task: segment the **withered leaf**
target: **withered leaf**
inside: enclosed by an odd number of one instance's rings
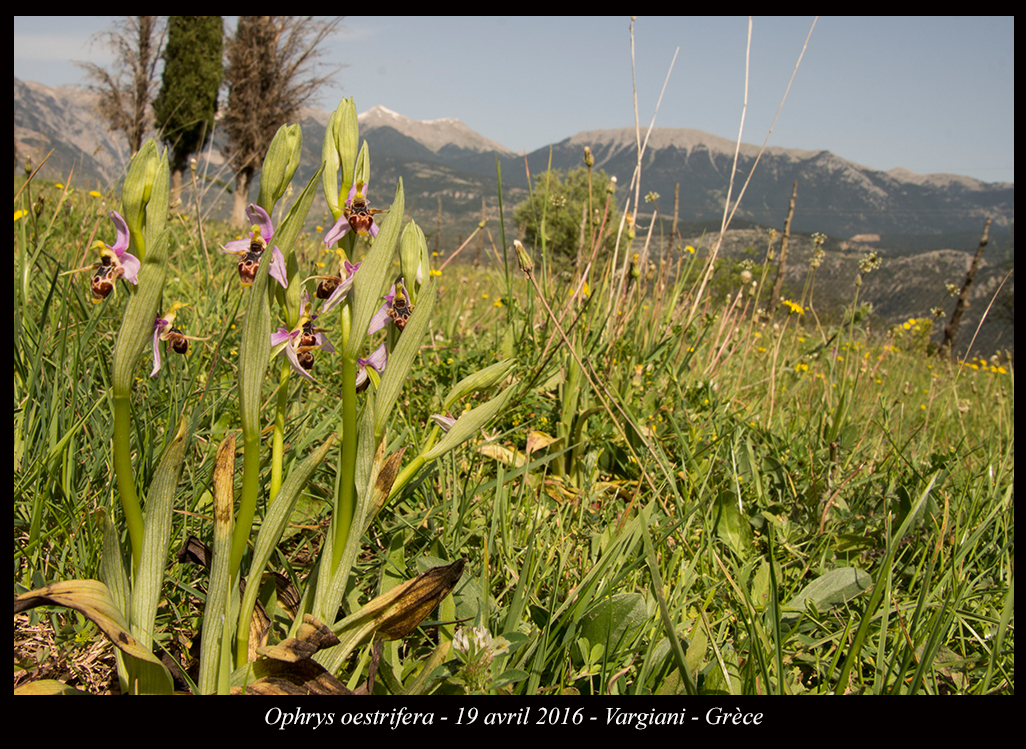
[[[150,663],[166,674],[166,670],[159,660],[128,632],[128,627],[123,614],[115,605],[105,584],[94,580],[73,580],[54,583],[43,588],[27,592],[14,599],[14,614],[42,605],[59,605],[78,611],[99,627],[115,646],[128,655]],[[171,676],[167,675],[167,683],[170,690]]]
[[[297,632],[296,637],[289,638],[277,645],[262,647],[257,650],[258,654],[274,660],[290,663],[294,663],[307,659],[319,650],[337,645],[340,641],[330,629],[311,615],[306,614]]]
[[[340,681],[325,670],[323,666],[310,658],[294,663],[266,659],[252,663],[253,673],[259,678],[243,687],[233,687],[231,694],[288,695],[350,695],[355,694]]]
[[[233,688],[232,694],[297,695],[317,694],[332,695],[350,695],[354,693],[310,657],[317,651],[338,644],[338,638],[323,624],[307,613],[295,636],[275,646],[260,647],[257,652],[264,657],[251,664],[256,680],[243,687]]]
[[[176,554],[176,558],[179,563],[183,564],[187,563],[196,564],[209,569],[212,561],[212,551],[208,545],[198,538],[193,535],[189,535],[181,548]]]
[[[371,499],[372,514],[377,514],[385,504],[400,468],[402,457],[407,448],[405,447],[392,453],[382,461],[380,455],[376,456],[374,468],[377,472],[374,488]]]
[[[404,638],[417,627],[455,586],[461,577],[466,561],[461,559],[449,565],[435,567],[413,579],[394,588],[385,595],[392,598],[392,603],[387,606],[384,617],[379,619],[378,631],[387,641]]]

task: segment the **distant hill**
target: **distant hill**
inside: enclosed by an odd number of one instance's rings
[[[75,88],[52,88],[33,82],[24,82],[14,78],[14,135],[20,163],[15,163],[15,169],[20,170],[27,155],[38,165],[50,150],[54,150],[43,170],[44,175],[53,178],[66,178],[73,167],[79,183],[91,187],[105,187],[118,179],[130,153],[125,139],[121,135],[109,132],[93,112],[97,96],[86,90]]]

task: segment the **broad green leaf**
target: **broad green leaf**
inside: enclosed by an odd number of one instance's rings
[[[869,589],[874,584],[869,573],[853,567],[845,567],[832,570],[817,578],[806,586],[785,605],[781,617],[784,622],[797,620],[810,602],[820,611],[845,603]]]
[[[14,689],[14,695],[88,695],[89,693],[75,688],[53,679],[44,679],[30,682]]]
[[[763,559],[752,581],[751,588],[751,596],[752,604],[759,610],[763,610],[769,601],[770,595],[770,571],[769,562]]]
[[[139,271],[137,288],[126,308],[114,352],[113,381],[115,396],[130,392],[134,380],[134,374],[143,349],[152,337],[167,269],[167,251],[170,234],[164,231],[150,247]]]
[[[197,689],[200,694],[211,694],[217,691],[223,680],[223,670],[225,659],[222,655],[222,647],[226,616],[230,613],[231,576],[230,571],[234,493],[235,435],[229,433],[219,446],[215,462],[213,478],[214,494],[214,527],[213,552],[205,607],[201,640],[201,657]]]
[[[363,259],[355,276],[351,292],[353,314],[351,331],[343,355],[354,361],[361,353],[367,329],[374,314],[381,305],[383,290],[387,290],[386,279],[398,240],[405,207],[402,179],[397,186],[394,199],[371,247]]]
[[[390,421],[391,413],[419,353],[422,339],[429,326],[436,297],[434,285],[430,283],[421,290],[420,299],[389,357],[387,365],[375,394],[375,434],[377,439],[381,438],[387,425]]]
[[[620,593],[600,601],[585,614],[580,623],[579,631],[591,644],[604,646],[606,654],[612,652],[623,642],[629,639],[636,630],[644,624],[647,618],[647,609],[643,595],[636,593]]]
[[[266,514],[257,537],[247,580],[246,590],[242,600],[239,632],[241,638],[248,638],[250,622],[260,588],[263,574],[267,564],[278,543],[295,507],[295,503],[313,472],[324,460],[335,438],[335,434],[330,434],[325,442],[313,453],[291,471],[285,480]],[[247,642],[241,642],[239,651],[245,653]]]
[[[352,567],[362,547],[362,536],[371,518],[370,507],[373,487],[367,487],[373,470],[376,451],[374,446],[372,421],[369,408],[365,408],[359,419],[359,451],[357,456],[356,477],[358,492],[353,524],[336,568],[331,576],[319,576],[313,611],[315,617],[328,621],[333,619],[328,612],[336,612],[341,604]],[[326,546],[321,555],[334,550]],[[332,523],[337,522],[338,518],[333,516]],[[331,528],[328,536],[333,536]]]
[[[272,252],[264,252],[254,281],[249,291],[250,296],[243,327],[239,358],[239,410],[244,442],[244,459],[243,482],[232,545],[230,572],[232,577],[236,577],[250,533],[259,493],[260,452],[260,438],[261,428],[260,415],[262,388],[268,367],[270,351],[271,318],[268,295],[269,264]]]
[[[259,434],[261,427],[259,413],[262,401],[261,396],[270,354],[270,339],[272,324],[267,290],[271,252],[264,252],[252,286],[248,289],[249,299],[243,325],[242,337],[239,354],[239,378],[240,382],[239,407],[244,439],[248,440]]]
[[[443,407],[443,411],[448,412],[457,401],[471,394],[494,386],[502,382],[512,372],[516,365],[516,359],[504,359],[464,378],[455,385],[446,396]]]
[[[136,488],[131,458],[130,436],[131,428],[131,394],[134,376],[142,349],[152,335],[166,275],[169,232],[164,230],[155,242],[151,243],[138,275],[138,287],[127,306],[113,354],[112,386],[114,407],[114,430],[113,437],[114,467],[121,501],[130,535],[133,552],[133,565],[137,568],[143,542],[144,524],[141,506]]]
[[[736,498],[729,491],[725,491],[720,494],[717,504],[716,532],[719,538],[739,557],[743,559],[747,558],[752,549],[753,535],[751,525],[747,517],[742,514],[738,507]]]
[[[298,264],[294,249],[295,242],[304,224],[314,197],[317,191],[317,185],[323,168],[323,164],[314,174],[282,222],[280,227],[276,227],[273,242],[283,252],[288,270],[289,286],[283,293],[286,300],[286,319],[290,328],[294,327],[298,322],[304,285],[298,275]],[[276,294],[281,291],[280,286],[275,289]]]

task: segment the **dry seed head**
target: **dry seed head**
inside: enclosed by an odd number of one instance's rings
[[[533,261],[521,242],[518,240],[514,240],[514,248],[517,254],[518,262],[522,271],[528,276],[532,273],[534,265]]]

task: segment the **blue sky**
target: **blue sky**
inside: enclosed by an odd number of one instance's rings
[[[822,18],[817,21],[798,73],[770,139],[770,145],[815,150],[826,149],[857,163],[884,170],[900,166],[920,173],[952,172],[988,181],[1014,182],[1014,18]],[[342,96],[354,96],[359,112],[379,104],[417,120],[457,117],[474,130],[516,151],[531,151],[586,130],[634,125],[629,17],[570,17],[404,18],[345,17],[342,30],[327,42],[323,62],[348,65],[337,74],[338,86],[325,90],[319,106],[331,110]],[[694,128],[734,140],[737,136],[744,99],[747,18],[641,17],[634,24],[638,114],[643,127],[650,122],[676,48],[681,47],[656,118],[656,127]],[[109,64],[108,51],[90,41],[93,34],[109,28],[116,17],[14,17],[14,75],[55,87],[85,82],[73,59]],[[743,141],[760,145],[765,139],[813,21],[812,17],[754,18],[753,23],[748,101]]]

